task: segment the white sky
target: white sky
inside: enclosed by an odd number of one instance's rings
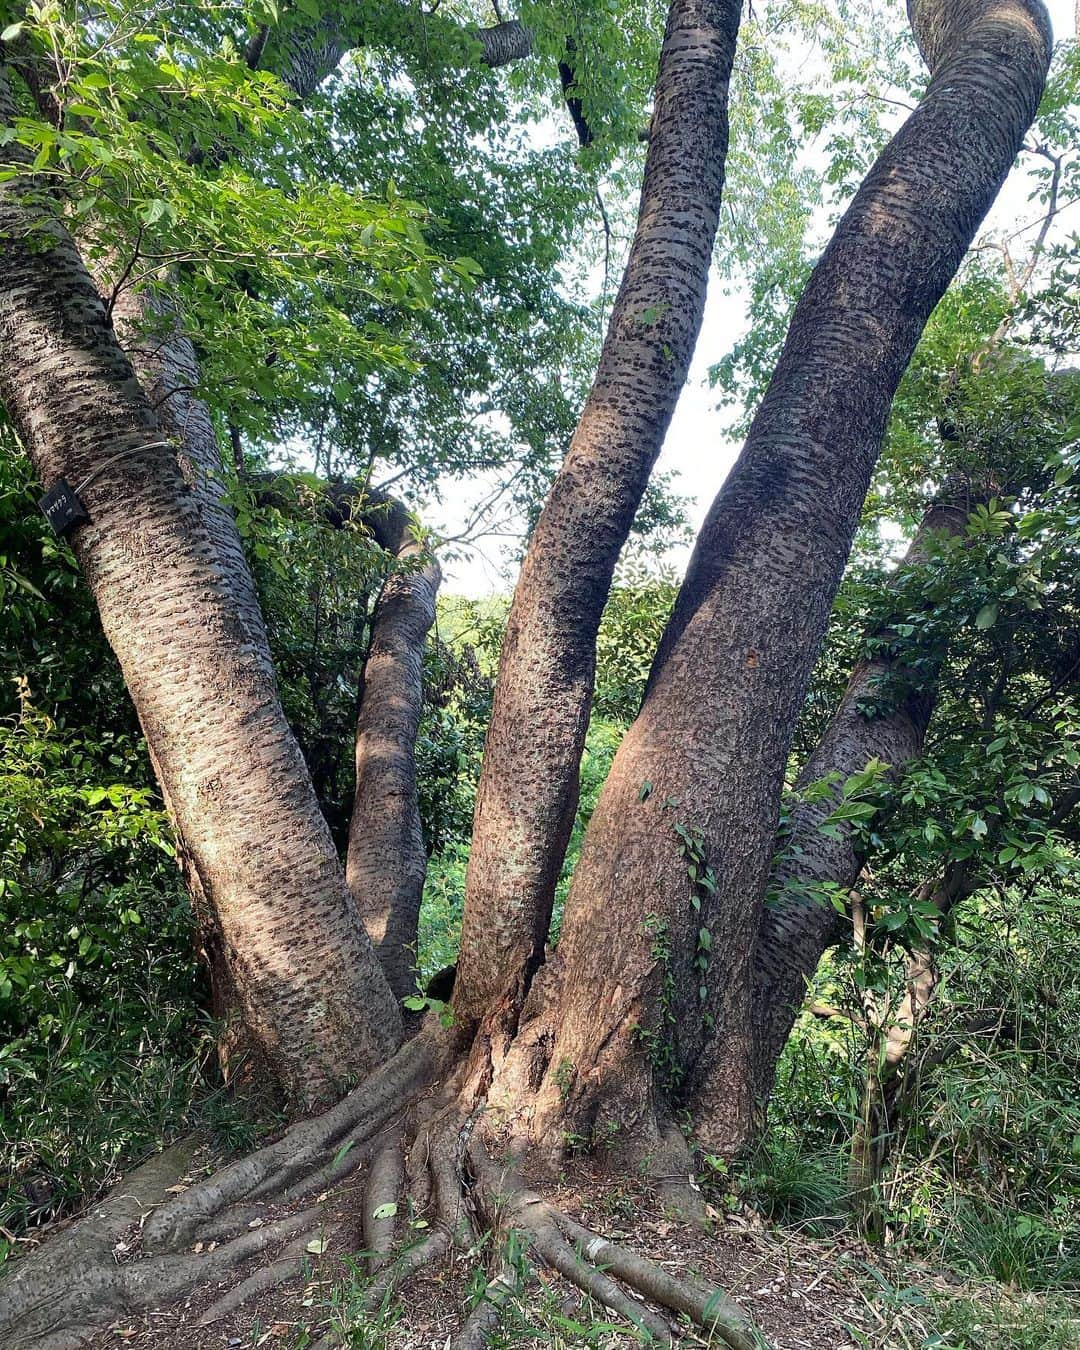
[[[747,324],[746,307],[737,295],[725,294],[715,275],[709,289],[703,324],[687,383],[684,387],[655,472],[676,471],[673,490],[690,499],[690,524],[697,530],[741,447],[729,432],[730,412],[716,408],[716,394],[708,386],[707,370],[727,353]],[[516,578],[516,564],[511,561],[515,542],[496,535],[482,540],[477,547],[457,557],[442,558],[445,594],[461,594],[478,597],[511,590]],[[479,501],[491,490],[489,481],[446,483],[441,500],[423,508],[424,523],[446,537],[460,534]],[[1022,171],[1013,170],[979,235],[1004,235],[1037,216],[1037,207],[1027,202],[1028,190]],[[1046,0],[1058,41],[1074,34],[1073,0]],[[681,571],[689,557],[689,546],[673,554],[669,561]],[[499,531],[521,532],[522,523],[501,521]],[[1080,225],[1079,218],[1067,222],[1073,230]],[[1080,218],[1080,207],[1070,212]]]

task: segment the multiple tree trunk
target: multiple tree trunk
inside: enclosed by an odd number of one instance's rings
[[[659,450],[697,338],[723,182],[727,89],[740,12],[733,0],[673,0],[662,47],[638,226],[594,384],[565,463],[534,532],[510,616],[479,790],[455,1006],[461,1045],[479,1024],[472,1084],[516,1099],[524,1130],[557,1152],[567,1132],[652,1149],[676,1106],[689,1106],[701,1141],[726,1152],[741,1144],[821,933],[796,933],[805,914],[763,918],[784,768],[794,726],[880,444],[892,395],[921,331],[1009,168],[1037,106],[1048,60],[1050,33],[1038,0],[914,0],[911,21],[933,76],[922,102],[870,171],[802,295],[776,372],[739,459],[707,519],[654,664],[642,710],[621,747],[587,834],[566,911],[559,952],[532,989],[576,803],[577,773],[592,692],[595,634],[615,563]],[[151,407],[71,239],[26,200],[18,178],[0,187],[8,276],[0,308],[0,391],[45,484],[98,471],[75,546],[123,669],[251,1035],[297,1103],[324,1099],[397,1048],[422,871],[412,752],[419,710],[419,653],[432,615],[437,574],[403,524],[389,546],[404,566],[389,579],[377,611],[357,741],[357,793],[346,880],[278,700],[234,527],[213,488],[221,468],[208,417],[179,383],[197,373],[180,328],[166,312],[164,347],[142,353],[148,309],[116,302],[146,388],[162,390]],[[861,671],[810,769],[845,769],[869,750],[899,764],[918,747],[927,709],[899,706],[881,747],[855,713]],[[284,73],[301,96],[351,37],[326,20],[301,63],[296,32],[276,39]],[[848,840],[827,860],[807,837],[799,866],[848,874],[857,863]],[[140,449],[172,432],[183,446]]]
[[[596,634],[613,573],[685,381],[701,321],[724,178],[727,137],[727,89],[739,23],[741,0],[673,0],[663,41],[637,227],[594,381],[567,454],[530,540],[507,624],[477,799],[455,999],[457,1016],[468,1025],[498,1007],[512,1028],[547,936],[554,892],[576,811],[579,767],[593,690]]]
[[[698,1137],[716,1152],[738,1149],[753,1125],[753,959],[774,846],[781,785],[793,728],[847,556],[897,383],[925,324],[1001,185],[1035,113],[1048,62],[1050,34],[1042,8],[1022,3],[942,5],[915,3],[912,25],[933,74],[924,98],[867,175],[798,302],[780,361],[744,448],[702,529],[673,614],[656,656],[642,710],[620,747],[585,838],[562,923],[546,1073],[531,1122],[540,1133],[569,1123],[578,1136],[652,1141],[651,1117],[674,1099],[690,1105]],[[552,551],[576,546],[570,535],[548,543]],[[499,679],[515,668],[513,647]],[[560,759],[547,755],[556,782]]]
[[[245,1027],[297,1108],[334,1098],[359,1074],[373,1076],[328,1112],[163,1204],[142,1232],[151,1257],[119,1276],[97,1258],[83,1285],[148,1298],[198,1279],[190,1238],[214,1232],[230,1262],[249,1255],[246,1204],[273,1194],[317,1194],[374,1150],[370,1186],[402,1175],[386,1130],[436,1076],[445,1080],[429,1120],[417,1113],[409,1178],[436,1199],[440,1225],[422,1241],[423,1257],[467,1239],[458,1187],[467,1169],[479,1211],[510,1215],[531,1251],[622,1313],[636,1305],[573,1244],[650,1298],[692,1314],[740,1349],[753,1342],[736,1313],[561,1217],[491,1159],[475,1126],[478,1105],[551,1157],[573,1140],[609,1145],[617,1158],[678,1154],[674,1112],[689,1109],[699,1141],[728,1153],[745,1141],[805,981],[828,935],[821,915],[796,904],[765,913],[764,897],[791,876],[849,884],[860,861],[849,835],[821,842],[819,805],[796,815],[794,847],[773,867],[780,790],[793,731],[878,451],[893,392],[921,332],[1007,172],[1039,102],[1051,33],[1039,0],[911,0],[912,24],[932,74],[925,98],[870,171],[801,296],[776,372],[740,457],[708,516],[657,655],[641,711],[621,746],[586,835],[555,956],[541,968],[552,898],[576,805],[578,766],[591,699],[596,629],[618,555],[663,439],[697,339],[723,180],[727,89],[740,12],[734,0],[672,0],[662,51],[637,232],[582,422],[533,535],[510,616],[479,792],[452,1035],[431,1025],[398,1052],[422,874],[412,749],[419,715],[420,659],[439,575],[395,506],[378,528],[397,563],[376,606],[357,737],[357,793],[345,874],[280,706],[234,525],[213,488],[221,467],[206,411],[179,387],[196,370],[178,322],[164,313],[164,348],[144,353],[147,307],[108,311],[71,238],[17,177],[0,184],[5,273],[0,299],[0,395],[45,486],[78,482],[90,514],[73,543],[130,690]],[[898,768],[920,746],[931,696],[920,689],[875,724],[860,716],[859,696],[883,674],[877,662],[859,670],[803,779],[856,771],[874,754]],[[296,29],[260,39],[252,65],[271,47],[300,95],[356,38],[329,16],[300,51]],[[290,1271],[312,1250],[300,1213],[280,1233]],[[41,1313],[38,1285],[27,1277],[5,1327]],[[955,528],[961,517],[946,503],[923,526]],[[520,25],[500,25],[499,42],[529,43]],[[116,339],[115,316],[140,362],[137,372]],[[913,1022],[927,981],[912,976]]]

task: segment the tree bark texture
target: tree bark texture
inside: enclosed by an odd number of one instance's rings
[[[774,861],[768,885],[768,900],[761,912],[755,956],[753,994],[753,1085],[756,1115],[763,1115],[778,1061],[822,955],[843,932],[844,922],[824,896],[806,895],[806,888],[831,882],[846,892],[856,884],[862,864],[851,822],[837,822],[834,833],[824,835],[820,828],[837,803],[835,796],[799,802],[792,816],[790,837]],[[925,674],[918,686],[907,685],[887,711],[868,714],[862,708],[892,682],[895,666],[887,651],[860,664],[852,674],[835,715],[796,780],[796,793],[830,774],[838,775],[838,786],[876,759],[889,766],[889,777],[895,782],[921,750],[936,700],[932,673]],[[973,502],[947,488],[925,514],[896,577],[899,583],[911,568],[925,565],[933,535],[962,535]]]
[[[913,25],[933,73],[924,99],[869,172],[808,283],[794,313],[780,361],[742,452],[703,526],[674,613],[658,650],[642,710],[621,746],[588,830],[564,917],[558,956],[559,1011],[549,1067],[534,1113],[539,1127],[568,1117],[582,1134],[629,1130],[654,1106],[657,1084],[691,1108],[703,1144],[724,1153],[738,1146],[751,1124],[753,960],[775,838],[783,773],[796,720],[849,549],[897,383],[924,326],[1012,164],[1041,95],[1052,41],[1039,0],[977,0],[957,5],[928,0],[913,7]]]
[[[224,500],[226,486],[218,439],[207,404],[200,395],[201,374],[194,346],[183,327],[183,317],[167,293],[167,279],[161,290],[149,285],[122,286],[116,291],[111,313],[114,329],[164,432],[180,444],[195,472],[191,490],[200,503],[204,525],[217,554],[219,564],[233,593],[247,642],[269,678],[275,678],[265,625],[255,586],[232,511]],[[95,281],[105,299],[115,293],[108,271],[115,269],[115,255],[109,268],[95,269]]]
[[[5,272],[0,301],[0,394],[45,486],[101,472],[82,494],[92,519],[76,529],[72,542],[141,720],[189,859],[216,917],[247,1028],[295,1103],[305,1104],[335,1095],[345,1081],[381,1063],[401,1039],[400,1015],[361,923],[295,741],[287,727],[272,683],[250,642],[192,486],[198,472],[183,453],[167,447],[142,450],[110,463],[110,456],[162,439],[163,431],[115,337],[102,301],[70,238],[56,221],[25,205],[19,178],[0,187],[0,233],[4,239]]]
[[[593,384],[571,445],[532,535],[508,620],[478,792],[454,1005],[463,1024],[476,1020],[491,1003],[507,999],[511,1022],[546,939],[553,895],[576,811],[579,767],[593,687],[596,633],[619,551],[625,541],[686,377],[700,325],[722,191],[727,141],[727,89],[739,21],[740,0],[673,0],[664,37],[636,232]]]
[[[364,666],[355,749],[356,775],[353,811],[350,822],[346,871],[348,884],[392,991],[399,1000],[414,992],[417,927],[427,862],[418,806],[415,747],[422,709],[424,643],[435,618],[435,605],[440,569],[417,536],[409,515],[399,503],[391,503],[381,528],[383,544],[399,564],[387,579],[374,610],[369,650]]]

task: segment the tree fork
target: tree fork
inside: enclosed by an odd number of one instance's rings
[[[869,171],[796,306],[781,358],[742,452],[705,522],[650,677],[643,707],[620,748],[589,826],[566,908],[558,953],[559,1026],[532,1126],[542,1137],[556,1120],[585,1132],[633,1129],[673,1095],[691,1107],[699,1139],[716,1152],[735,1148],[752,1124],[752,960],[773,849],[783,771],[796,719],[847,556],[898,380],[928,319],[1006,175],[1037,108],[1049,60],[1051,30],[1039,0],[975,0],[958,6],[928,0],[913,6],[913,25],[933,73],[924,99]]]

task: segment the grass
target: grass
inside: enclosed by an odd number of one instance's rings
[[[845,1160],[841,1149],[827,1149],[812,1153],[801,1152],[791,1141],[779,1137],[765,1142],[735,1176],[743,1198],[772,1222],[784,1227],[796,1228],[811,1236],[828,1236],[851,1219],[844,1173]]]
[[[1049,1297],[1027,1296],[1019,1297],[991,1288],[974,1297],[933,1299],[928,1316],[933,1326],[919,1350],[1076,1350],[1080,1343],[1080,1303],[1061,1295]]]
[[[1080,1303],[1075,1296],[1059,1292],[1052,1294],[1023,1293],[994,1284],[981,1283],[947,1294],[939,1288],[890,1279],[875,1268],[866,1267],[869,1278],[860,1289],[877,1330],[871,1335],[852,1329],[854,1343],[884,1350],[1010,1350],[1076,1350],[1080,1345]]]

